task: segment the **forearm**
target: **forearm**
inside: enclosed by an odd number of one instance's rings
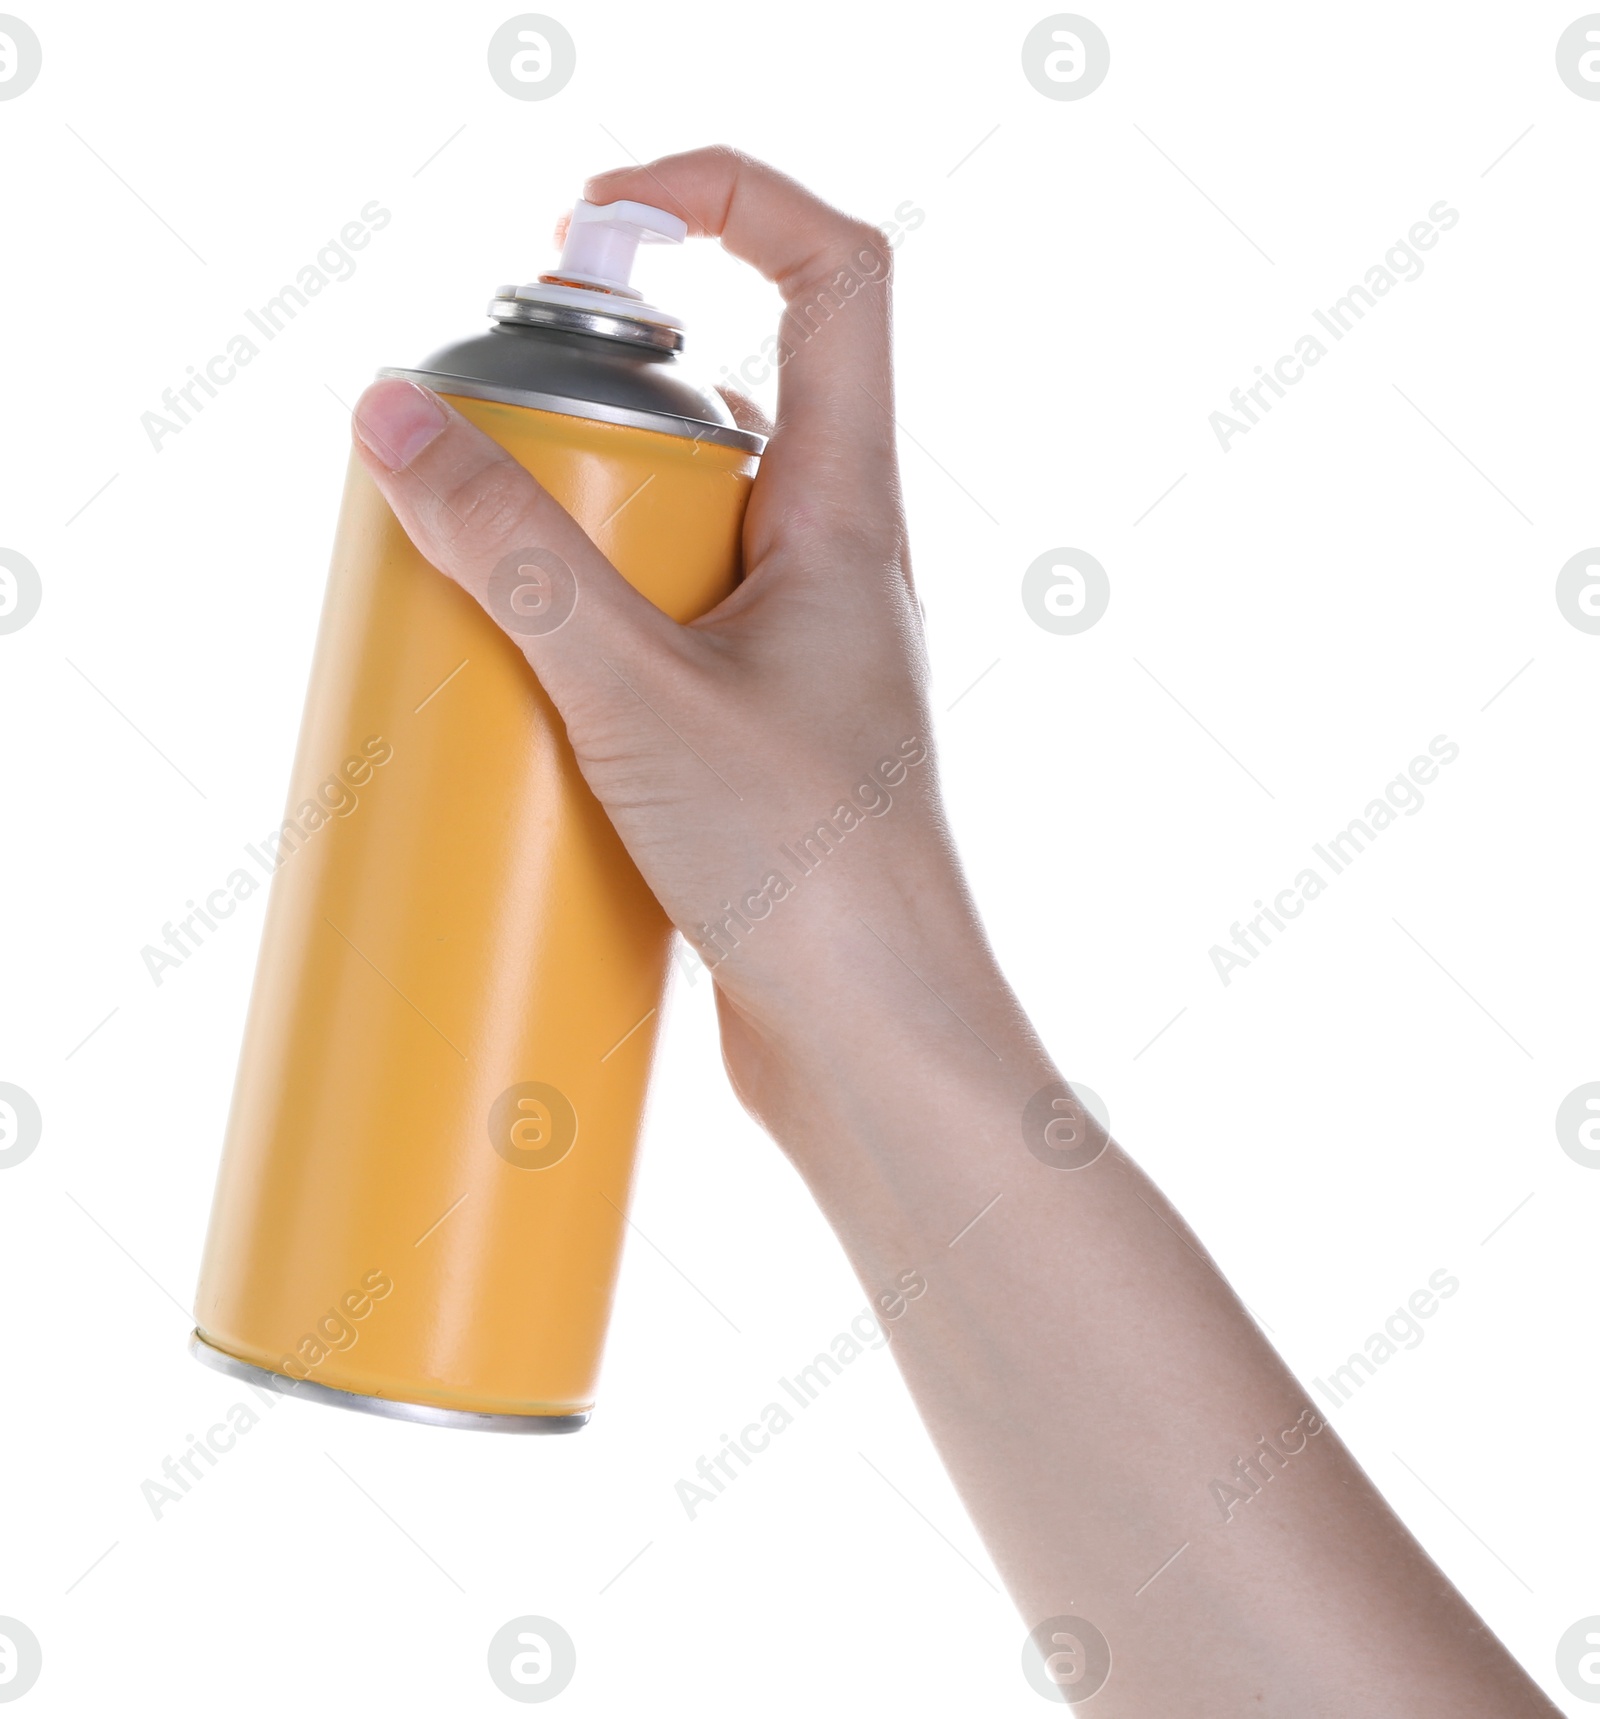
[[[514,635],[563,719],[581,769],[661,905],[714,967],[729,1074],[813,1187],[875,1301],[910,1276],[927,1288],[884,1314],[904,1376],[1030,1626],[1066,1612],[1088,1618],[1110,1641],[1116,1664],[1094,1711],[1103,1715],[1459,1716],[1553,1713],[1400,1527],[1299,1390],[1181,1222],[1132,1164],[1086,1127],[988,954],[951,850],[928,757],[927,669],[898,501],[886,243],[781,176],[728,151],[704,151],[601,177],[590,199],[667,199],[780,287],[786,302],[779,419],[744,516],[744,581],[713,614],[682,628],[641,596],[545,490],[444,401],[392,380],[367,391],[357,418],[363,460],[421,552],[498,615],[490,571],[531,544],[554,552],[582,595],[559,628]],[[837,309],[814,322],[822,293]]]
[[[828,1215],[891,1335],[891,1346],[928,1427],[1029,1627],[1064,1613],[1090,1620],[1110,1642],[1115,1670],[1093,1710],[1109,1717],[1197,1714],[1477,1716],[1555,1712],[1412,1540],[1320,1417],[1181,1219],[1123,1152],[1067,1107],[1044,1155],[1084,1166],[1056,1169],[1028,1147],[1044,1143],[1038,1109],[1024,1126],[1029,1099],[1059,1080],[976,937],[923,930],[952,916],[901,911],[882,900],[869,934],[831,952],[836,980],[829,1005],[803,1011],[763,1060],[761,1112]]]

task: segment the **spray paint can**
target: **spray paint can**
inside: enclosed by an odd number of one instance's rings
[[[219,1370],[297,1395],[433,1424],[525,1432],[574,1430],[588,1419],[620,1256],[639,1128],[668,970],[672,929],[580,775],[560,720],[517,646],[470,595],[422,561],[359,462],[351,464],[273,884],[196,1303],[195,1355]],[[440,349],[418,369],[383,371],[425,383],[506,448],[576,517],[626,578],[669,615],[686,622],[720,602],[738,580],[741,522],[763,439],[737,429],[721,399],[682,371],[683,326],[628,284],[638,243],[682,241],[685,224],[666,212],[627,202],[576,206],[559,268],[529,285],[499,289],[487,331]]]

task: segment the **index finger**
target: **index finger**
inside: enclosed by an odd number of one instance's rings
[[[632,199],[668,208],[686,221],[692,233],[719,238],[724,247],[777,285],[785,301],[775,362],[779,370],[778,436],[767,458],[774,479],[798,465],[812,476],[826,473],[827,493],[881,506],[886,487],[895,494],[888,244],[879,229],[844,214],[777,170],[727,147],[714,147],[670,156],[647,165],[610,171],[588,180],[583,195],[593,203]]]

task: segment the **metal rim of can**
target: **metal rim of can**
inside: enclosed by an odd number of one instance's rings
[[[502,289],[488,306],[488,314],[496,320],[569,330],[663,351],[677,352],[683,349],[686,340],[681,328],[620,314],[614,315],[592,309],[518,297],[513,289]]]
[[[199,1362],[217,1372],[284,1395],[388,1418],[452,1429],[546,1436],[580,1430],[590,1419],[588,1411],[562,1415],[493,1413],[460,1410],[347,1391],[292,1377],[239,1359],[207,1342],[196,1329],[189,1337],[189,1351]]]
[[[690,440],[729,447],[748,454],[761,455],[768,439],[760,434],[672,414],[642,411],[597,402],[486,383],[480,380],[417,369],[386,367],[377,372],[379,379],[402,379],[419,383],[437,392],[523,407],[622,426],[654,431]]]

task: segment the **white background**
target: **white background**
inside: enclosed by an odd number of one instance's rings
[[[1038,6],[779,8],[551,0],[578,45],[577,76],[551,101],[515,102],[488,78],[484,49],[506,6],[66,7],[25,0],[45,71],[0,117],[0,541],[38,566],[45,600],[30,626],[0,640],[4,884],[0,1072],[42,1106],[43,1145],[0,1179],[0,1351],[5,1375],[0,1601],[45,1647],[30,1714],[105,1713],[134,1699],[175,1712],[510,1712],[484,1669],[489,1637],[523,1612],[559,1620],[580,1655],[560,1712],[1033,1713],[1014,1615],[883,1350],[864,1356],[693,1523],[673,1488],[866,1304],[796,1176],[728,1095],[707,983],[679,980],[647,1134],[630,1244],[594,1423],[570,1440],[473,1438],[283,1402],[158,1522],[140,1484],[246,1393],[185,1356],[188,1314],[261,924],[259,895],[157,990],[138,955],[280,818],[347,449],[347,402],[373,373],[478,327],[491,288],[547,267],[549,227],[589,172],[704,142],[736,142],[874,222],[909,199],[927,218],[898,248],[900,421],[917,575],[928,614],[944,781],[975,886],[1007,969],[1065,1070],[1105,1097],[1116,1133],[1187,1214],[1310,1391],[1441,1266],[1461,1290],[1332,1420],[1417,1535],[1557,1702],[1556,1639],[1598,1611],[1594,1235],[1600,1178],[1557,1147],[1556,1105],[1599,1072],[1594,899],[1597,638],[1569,626],[1553,599],[1557,568],[1597,540],[1594,190],[1600,118],[1554,71],[1571,7],[1091,5],[1113,53],[1105,85],[1080,102],[1037,95],[1018,57]],[[1207,953],[1441,733],[1461,757],[1257,962],[1222,986]],[[1443,198],[1460,223],[1261,425],[1222,453],[1206,421]],[[374,197],[394,219],[337,283],[157,454],[139,423]],[[773,323],[774,293],[710,245],[649,255],[645,286],[691,322],[691,358],[711,375],[755,351]],[[1059,545],[1097,556],[1112,582],[1106,618],[1074,638],[1041,631],[1020,603],[1022,570]]]

